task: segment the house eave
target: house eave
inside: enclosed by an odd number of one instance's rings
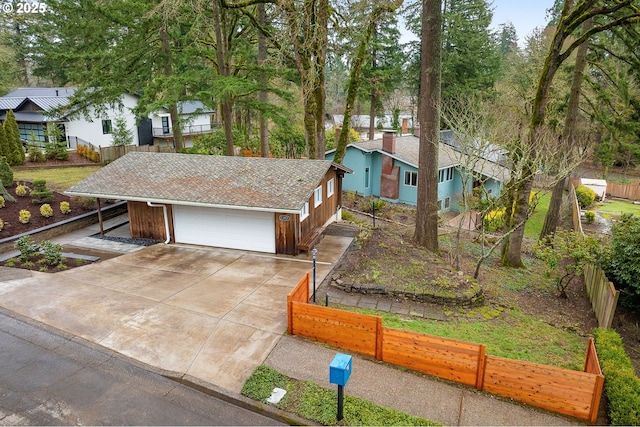
[[[86,193],[80,192],[66,191],[63,193],[69,196],[90,197],[104,199],[121,200],[141,202],[145,203],[148,202],[159,204],[173,205],[190,206],[237,210],[254,211],[278,213],[299,214],[301,209],[260,207],[250,206],[212,204],[199,202],[173,200],[145,197],[128,196],[104,194]]]

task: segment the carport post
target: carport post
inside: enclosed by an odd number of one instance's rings
[[[316,261],[317,249],[314,247],[311,252],[312,252],[313,260],[313,301],[315,304],[316,300]]]

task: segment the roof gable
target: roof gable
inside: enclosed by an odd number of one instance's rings
[[[66,194],[114,199],[133,200],[219,207],[277,211],[296,213],[302,208],[330,168],[338,167],[344,171],[350,171],[325,160],[310,160],[236,157],[181,154],[132,152],[111,163],[67,190]]]

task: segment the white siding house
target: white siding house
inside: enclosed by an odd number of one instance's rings
[[[190,140],[192,136],[214,131],[216,118],[214,109],[207,107],[200,101],[184,101],[178,103],[178,108],[180,116],[182,133],[186,141]],[[153,114],[151,118],[154,138],[162,140],[173,140],[173,125],[170,114],[168,110],[165,109]]]

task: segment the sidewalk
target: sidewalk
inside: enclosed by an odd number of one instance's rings
[[[448,425],[585,425],[582,422],[482,393],[472,389],[354,355],[353,373],[344,393],[366,399],[374,403]],[[179,377],[207,393],[218,396],[242,406],[252,405],[257,411],[277,411],[273,406],[249,401],[238,394],[238,389],[226,387],[229,383],[242,381],[242,373],[237,368],[243,360],[229,360],[231,355],[248,359],[260,356],[260,361],[293,378],[313,381],[324,387],[335,388],[328,381],[329,365],[338,350],[294,336],[282,335],[273,333],[275,343],[264,355],[256,351],[236,349],[235,353],[207,358],[207,371],[216,375],[201,377],[188,374],[195,365],[192,361],[187,370],[181,371],[174,362],[169,371],[186,373]],[[101,245],[100,250],[134,251],[143,247],[121,247],[119,243],[88,237],[99,231],[97,225],[53,239],[57,243],[79,246],[84,245]],[[100,315],[113,317],[113,311],[122,310],[122,305],[135,298],[126,296],[126,289],[113,287],[109,294],[120,299],[112,299],[109,311],[92,310],[90,322],[94,325],[88,333],[94,334]],[[187,350],[186,342],[193,337],[180,335],[186,333],[174,323],[171,327],[163,326],[154,333],[167,341],[153,343],[165,349],[175,348],[180,341]],[[330,271],[339,261],[340,255],[327,249],[320,252],[324,258],[319,260],[319,282],[330,275]],[[365,295],[345,294],[339,296],[342,304],[365,306],[379,303],[378,299]],[[116,227],[126,223],[126,216],[112,219],[104,229],[114,228],[110,235],[128,232],[128,227]],[[14,281],[20,277],[14,277],[0,269],[0,304],[3,300],[2,280],[11,280],[7,287],[20,286],[25,279]],[[13,304],[25,304],[37,318],[44,312],[36,307],[42,300],[24,301],[16,294]],[[128,336],[129,345],[140,348],[139,354],[148,356],[154,347],[140,347],[145,337]],[[118,327],[119,334],[142,333],[144,316],[132,324],[137,327]],[[256,346],[255,335],[250,338],[227,335],[227,341],[239,340],[238,345]],[[85,285],[81,291],[64,290],[80,299],[99,287]],[[167,367],[139,358],[153,372],[167,374]],[[407,313],[416,313],[419,307],[406,306],[388,306],[388,310],[408,310]],[[121,269],[113,270],[114,274],[127,275],[127,266],[119,263],[110,264]],[[46,311],[54,315],[60,308],[52,298]],[[438,310],[422,310],[422,317],[438,317]],[[101,299],[95,296],[84,304],[101,305]],[[309,260],[292,260],[302,268],[307,268]],[[155,276],[155,282],[150,285],[160,291],[159,276]],[[234,364],[235,368],[215,366],[224,362]],[[30,284],[37,292],[45,282]],[[336,302],[337,294],[329,289],[331,302]],[[318,302],[324,302],[324,291],[320,288]],[[52,276],[36,273],[37,278],[44,280]],[[166,302],[159,297],[158,307],[164,307]],[[206,357],[205,351],[200,350],[197,357]],[[34,297],[42,298],[46,293],[35,293]],[[261,313],[254,312],[255,321],[260,318]],[[96,344],[103,346],[105,341],[96,340]],[[198,314],[187,309],[184,314]],[[78,318],[70,326],[77,327]],[[59,289],[66,290],[61,282]],[[202,330],[199,326],[191,332]],[[133,252],[122,258],[131,257]],[[68,274],[63,277],[74,277]]]

